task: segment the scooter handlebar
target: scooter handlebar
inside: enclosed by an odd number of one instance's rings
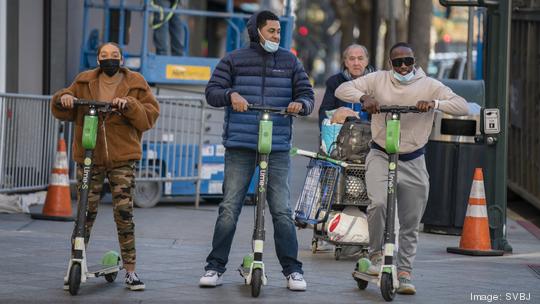
[[[296,116],[298,114],[294,113],[289,113],[285,107],[278,107],[264,106],[249,104],[248,106],[248,110],[254,111],[258,111],[266,113],[272,113],[284,115]]]
[[[80,99],[76,99],[72,102],[74,102],[74,105],[84,105],[98,107],[112,107],[112,104],[109,102],[98,101],[92,100]]]
[[[72,103],[76,106],[89,106],[93,107],[100,108],[100,111],[110,111],[114,109],[117,109],[117,107],[112,105],[110,102],[99,101],[82,99],[74,99]],[[57,102],[56,100],[56,104],[59,105],[62,103],[58,100]]]
[[[379,111],[382,113],[420,113],[421,111],[415,106],[380,106]]]

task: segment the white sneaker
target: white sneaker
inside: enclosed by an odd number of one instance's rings
[[[288,276],[286,277],[287,281],[287,288],[293,291],[305,291],[307,287],[307,283],[304,279],[302,274],[297,272],[293,272]]]
[[[375,253],[370,257],[371,264],[367,270],[366,273],[369,275],[378,276],[381,270],[383,259],[383,257],[381,253]]]
[[[222,273],[218,273],[217,271],[212,270],[208,270],[201,278],[199,282],[199,286],[202,287],[214,287],[222,285]]]

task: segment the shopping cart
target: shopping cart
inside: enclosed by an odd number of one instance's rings
[[[308,170],[302,192],[297,202],[294,215],[295,223],[299,228],[305,228],[309,225],[313,226],[312,252],[316,253],[318,249],[318,241],[325,241],[330,244],[334,245],[334,255],[337,261],[340,257],[344,246],[356,246],[360,252],[361,256],[367,256],[369,243],[365,242],[347,242],[332,240],[327,233],[328,221],[335,212],[341,212],[349,206],[355,206],[365,213],[370,202],[368,198],[365,182],[365,164],[348,163],[331,159],[326,156],[298,149],[293,154],[305,156],[311,159],[308,166]]]

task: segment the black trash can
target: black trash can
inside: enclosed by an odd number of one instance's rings
[[[428,202],[422,220],[424,232],[444,234],[460,235],[462,229],[475,168],[484,166],[485,144],[479,143],[480,135],[480,107],[475,103],[469,103],[470,116],[453,116],[436,111],[433,129],[427,147],[425,156],[427,169],[430,176],[430,186]]]

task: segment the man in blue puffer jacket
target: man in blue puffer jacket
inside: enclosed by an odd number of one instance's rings
[[[280,35],[280,27],[279,18],[270,11],[263,11],[252,16],[247,24],[250,41],[249,47],[233,51],[224,57],[217,66],[206,88],[206,98],[208,103],[215,107],[225,107],[225,116],[223,136],[223,143],[226,149],[225,158],[224,198],[219,207],[219,214],[216,222],[212,244],[212,250],[207,258],[206,272],[199,281],[200,286],[211,287],[221,285],[239,215],[256,165],[258,132],[258,112],[248,111],[248,104],[252,104],[279,107],[287,107],[288,111],[302,115],[309,115],[313,109],[313,90],[301,63],[291,52],[279,47]],[[287,281],[288,288],[292,290],[306,290],[306,283],[303,277],[302,264],[297,258],[298,250],[297,238],[290,205],[289,175],[292,128],[292,118],[272,115],[273,127],[272,151],[270,155],[267,199],[274,226],[274,238],[277,255]]]

